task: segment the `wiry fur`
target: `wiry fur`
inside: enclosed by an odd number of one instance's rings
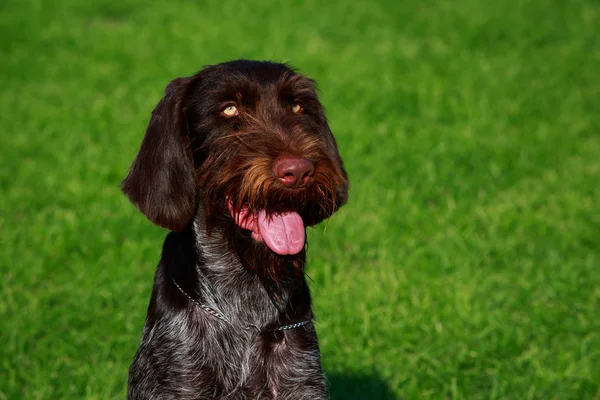
[[[141,343],[130,369],[128,399],[326,399],[326,386],[322,371],[308,288],[304,277],[305,251],[289,256],[278,255],[237,225],[227,207],[228,198],[237,208],[245,206],[253,211],[264,210],[269,213],[293,210],[299,213],[306,226],[312,226],[333,214],[347,199],[347,176],[312,81],[281,64],[240,60],[209,67],[191,77],[176,79],[168,86],[164,97],[155,109],[137,157],[123,183],[123,191],[150,220],[173,231],[166,238],[156,276]],[[271,170],[274,161],[280,156],[295,156],[311,160],[315,167],[314,182],[305,188],[288,189],[275,178]],[[241,113],[236,118],[224,118],[220,110],[227,101],[234,101]],[[219,311],[228,321],[222,321],[199,307],[197,302]],[[308,320],[312,322],[295,329],[276,331],[278,327]],[[301,102],[304,109],[300,115],[290,112],[290,102]]]

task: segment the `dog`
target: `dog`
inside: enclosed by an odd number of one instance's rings
[[[261,61],[238,60],[206,67],[193,76],[172,80],[153,112],[138,153],[121,187],[125,195],[150,221],[170,230],[163,245],[140,345],[129,370],[128,399],[327,399],[326,380],[322,371],[309,290],[305,279],[306,229],[330,217],[348,199],[348,177],[312,80],[284,64]]]

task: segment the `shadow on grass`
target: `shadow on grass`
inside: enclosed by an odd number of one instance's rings
[[[331,372],[326,374],[329,384],[331,400],[362,400],[366,399],[379,400],[395,400],[397,399],[385,381],[374,374],[368,375],[346,375]]]

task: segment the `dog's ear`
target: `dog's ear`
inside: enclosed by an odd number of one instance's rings
[[[189,147],[189,136],[186,109],[191,78],[179,78],[172,81],[167,87],[163,98],[154,109],[138,154],[121,186],[122,190],[132,203],[152,222],[173,231],[179,231],[185,228],[193,218],[196,206],[195,174],[191,151]]]
[[[328,126],[327,144],[329,151],[333,156],[333,160],[337,168],[339,174],[341,178],[336,189],[336,209],[340,207],[346,203],[348,199],[348,195],[349,185],[348,176],[346,171],[338,149],[337,144],[332,132]]]

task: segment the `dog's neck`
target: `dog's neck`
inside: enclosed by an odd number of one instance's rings
[[[268,248],[260,243],[247,243],[243,237],[238,248],[232,249],[232,244],[224,239],[224,232],[222,228],[216,227],[207,232],[205,220],[201,214],[196,217],[188,234],[193,248],[197,252],[189,257],[196,259],[195,266],[190,266],[184,271],[178,273],[180,283],[185,291],[200,296],[197,300],[220,312],[235,324],[244,325],[255,325],[259,328],[272,325],[284,325],[311,317],[310,298],[303,274],[304,262],[304,251],[297,257],[284,257],[268,253]],[[262,262],[270,266],[269,270],[265,270]]]

